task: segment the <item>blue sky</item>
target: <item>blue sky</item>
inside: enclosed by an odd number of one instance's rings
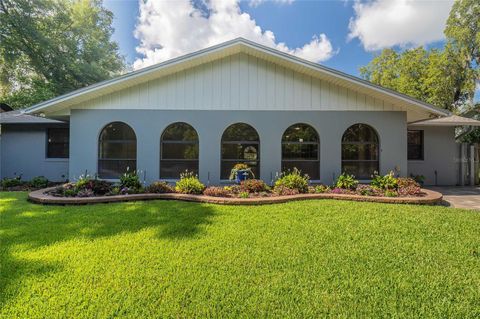
[[[428,47],[443,45],[443,30],[453,0],[423,1],[397,0],[329,1],[276,0],[272,1],[258,0],[241,1],[231,0],[181,0],[166,2],[154,0],[105,0],[104,5],[114,13],[114,39],[119,43],[121,52],[129,63],[136,69],[240,36],[265,44],[353,75],[358,76],[360,67],[367,64],[381,49],[391,47],[400,50],[416,45],[424,45]]]

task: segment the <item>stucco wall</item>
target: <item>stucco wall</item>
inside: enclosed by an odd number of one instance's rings
[[[69,163],[68,159],[50,159],[46,158],[46,131],[47,127],[42,125],[2,125],[1,130],[0,151],[1,171],[0,169],[1,178],[9,177],[10,178],[15,177],[21,174],[23,180],[29,180],[34,177],[42,175],[52,181],[65,181],[68,177],[68,169]]]
[[[398,167],[403,175],[407,172],[406,113],[385,111],[352,111],[346,112],[336,111],[204,111],[180,110],[176,111],[166,110],[72,110],[70,121],[70,178],[74,179],[86,171],[90,174],[95,174],[97,170],[98,138],[101,129],[107,124],[114,121],[121,121],[130,125],[135,131],[137,138],[137,169],[145,171],[147,183],[159,179],[160,135],[168,125],[177,122],[187,122],[198,131],[200,148],[199,175],[202,182],[207,182],[209,175],[211,184],[220,183],[220,159],[221,137],[224,130],[233,123],[242,122],[249,124],[259,132],[260,140],[261,179],[269,182],[272,176],[281,170],[281,135],[290,125],[301,122],[312,125],[320,135],[320,162],[321,182],[330,184],[341,171],[341,138],[345,130],[351,125],[357,123],[367,123],[377,130],[381,142],[380,165],[381,174]]]
[[[408,161],[408,174],[421,175],[425,175],[425,185],[456,185],[458,177],[458,147],[455,141],[455,127],[438,127],[408,126],[408,129],[419,130],[424,130],[424,161]],[[435,172],[437,172],[437,178],[435,178]]]

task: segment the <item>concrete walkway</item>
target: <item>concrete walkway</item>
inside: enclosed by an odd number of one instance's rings
[[[457,187],[453,186],[445,187],[424,187],[441,193],[444,195],[443,198],[451,207],[459,208],[472,209],[480,210],[480,187]]]

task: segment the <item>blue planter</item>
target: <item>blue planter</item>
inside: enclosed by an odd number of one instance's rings
[[[246,180],[248,178],[249,172],[246,170],[238,170],[236,176],[236,181],[237,183],[241,183],[241,181]]]

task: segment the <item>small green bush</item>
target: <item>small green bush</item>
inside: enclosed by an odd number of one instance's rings
[[[29,183],[31,187],[36,188],[45,188],[48,186],[49,180],[43,176],[36,176],[38,177],[34,177]]]
[[[265,192],[269,190],[270,189],[268,186],[264,181],[256,179],[249,179],[245,180],[240,183],[240,187],[241,191],[244,191],[250,193],[256,193]]]
[[[249,198],[250,194],[249,193],[244,191],[245,192],[240,192],[239,195],[240,198]]]
[[[2,179],[0,185],[1,183],[2,188],[6,188],[19,186],[22,185],[21,176],[17,176],[19,177],[11,178],[6,178]]]
[[[328,186],[324,185],[316,185],[314,191],[315,189],[315,193],[327,193],[332,189]]]
[[[336,188],[344,189],[353,190],[355,189],[359,182],[360,181],[356,180],[354,175],[350,175],[344,172],[338,177],[336,182],[335,185]]]
[[[291,171],[287,171],[282,173],[280,178],[275,182],[275,188],[287,188],[292,190],[296,190],[300,193],[307,193],[308,191],[309,175],[302,175],[300,170],[295,168]]]
[[[148,193],[171,193],[175,192],[174,188],[166,182],[160,181],[162,182],[155,182],[146,187],[145,191]]]
[[[130,190],[138,190],[142,188],[142,184],[140,180],[139,176],[136,171],[131,171],[127,170],[120,178],[120,187],[123,188],[127,188]]]
[[[398,197],[398,192],[394,190],[386,190],[385,192],[385,196],[388,197]]]
[[[384,176],[379,175],[375,173],[372,180],[370,184],[373,187],[378,188],[382,190],[396,190],[398,187],[398,180],[394,175],[393,171],[390,171],[389,173]]]
[[[192,172],[190,172],[186,171],[186,172],[180,175],[180,179],[176,184],[175,189],[178,193],[189,194],[202,194],[205,187],[199,180],[197,176]]]

